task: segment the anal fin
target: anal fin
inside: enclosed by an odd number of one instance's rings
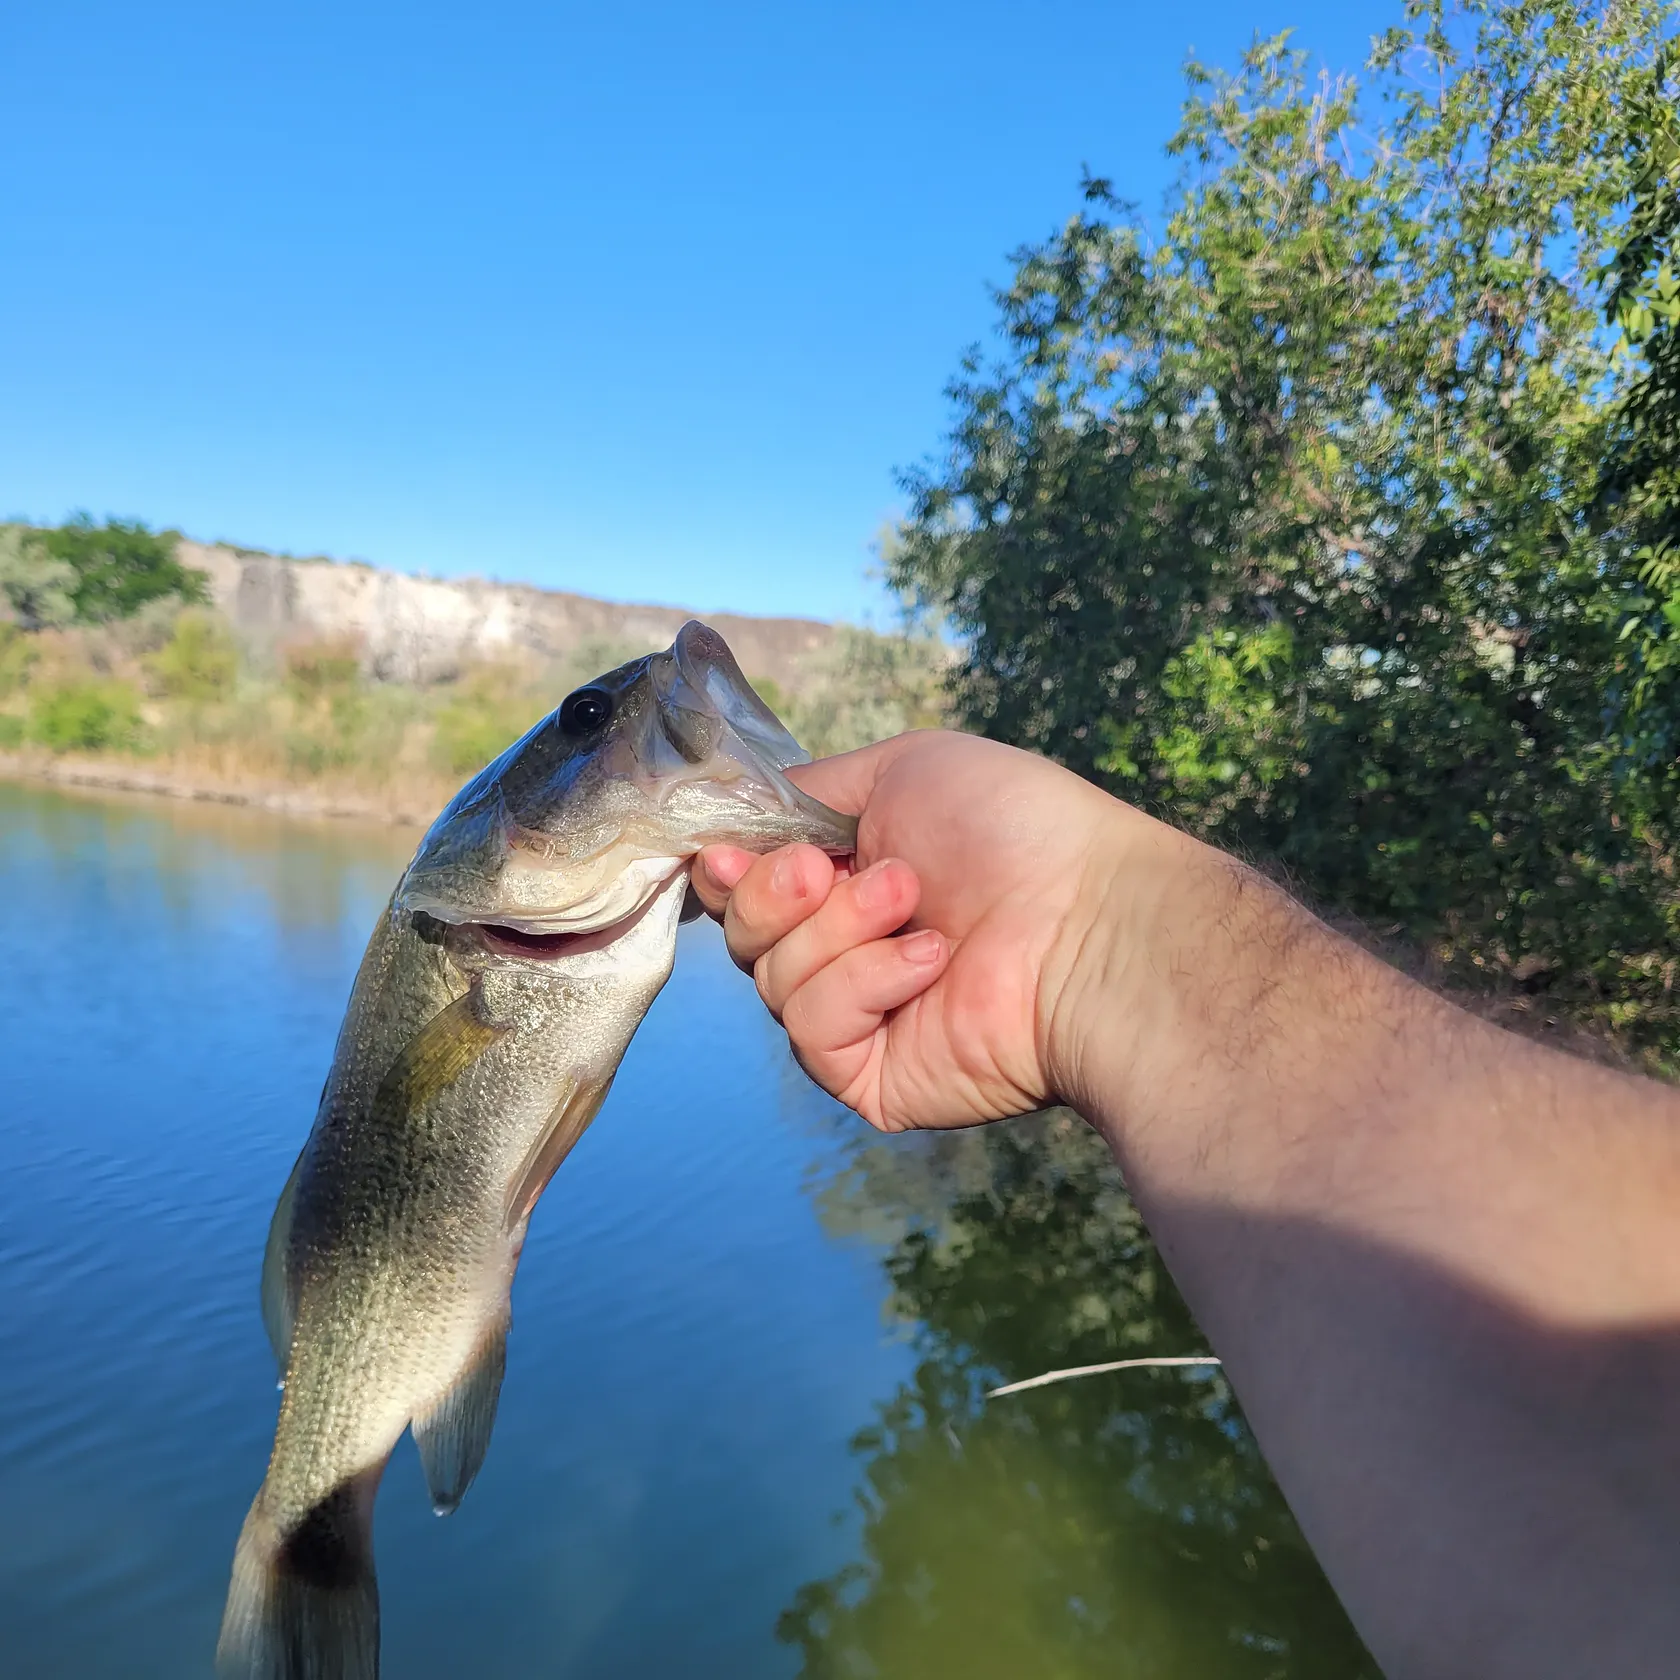
[[[411,1429],[422,1463],[435,1511],[442,1516],[453,1512],[483,1464],[493,1428],[505,1367],[509,1321],[505,1316],[493,1326],[451,1388],[429,1412],[412,1420]]]

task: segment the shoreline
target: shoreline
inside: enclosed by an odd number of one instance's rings
[[[258,779],[236,782],[182,766],[154,766],[130,760],[12,750],[0,750],[0,782],[143,798],[163,798],[190,805],[277,815],[296,820],[356,823],[394,831],[424,831],[454,791],[439,787],[418,798]],[[1496,977],[1485,988],[1442,973],[1422,947],[1382,936],[1352,917],[1331,912],[1324,917],[1335,931],[1437,994],[1495,1026],[1595,1062],[1680,1083],[1680,1068],[1670,1069],[1651,1056],[1627,1051],[1601,1023],[1584,1020],[1542,996],[1532,997]]]
[[[0,781],[167,798],[193,803],[219,805],[293,817],[359,821],[397,828],[424,829],[437,813],[421,814],[414,801],[314,786],[256,781],[244,785],[180,768],[154,768],[137,762],[68,755],[47,755],[0,750]]]

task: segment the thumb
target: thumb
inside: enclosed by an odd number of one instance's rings
[[[907,733],[841,754],[790,767],[785,773],[797,787],[846,815],[859,815],[865,809],[876,785],[889,767],[913,745],[924,732]]]

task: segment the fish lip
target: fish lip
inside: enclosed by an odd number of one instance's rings
[[[785,773],[790,767],[810,762],[810,756],[749,682],[724,638],[702,622],[691,619],[681,627],[670,649],[650,656],[648,669],[665,733],[679,746],[684,731],[670,729],[672,715],[704,709],[718,724],[719,744],[734,774],[721,775],[716,760],[664,779],[661,803],[679,786],[703,782],[724,790],[746,809],[761,814],[777,807],[784,814],[814,816],[846,822],[846,814],[835,812],[798,788]],[[850,843],[827,848],[837,856],[854,849]],[[703,706],[689,706],[681,692],[686,688]]]
[[[473,933],[488,956],[503,960],[548,963],[567,957],[605,950],[633,931],[647,915],[678,873],[686,873],[686,867],[669,873],[631,911],[595,929],[531,931],[515,922],[481,915],[462,920],[459,925]]]
[[[588,903],[590,894],[566,904],[501,911],[478,905],[461,905],[412,888],[402,895],[401,908],[411,913],[422,912],[451,925],[467,927],[493,926],[507,929],[517,937],[540,938],[574,935],[580,939],[633,920],[649,906],[677,875],[686,871],[692,860],[692,852],[660,858],[634,857],[626,868],[634,868],[637,863],[666,862],[669,867],[647,879],[640,895],[626,907],[612,906],[612,915],[601,921],[568,922],[580,904]]]

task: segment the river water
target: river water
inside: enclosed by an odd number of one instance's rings
[[[1217,1372],[1143,1372],[985,1401],[988,1383],[1109,1356],[1198,1351],[1197,1336],[1104,1161],[1068,1116],[958,1138],[879,1140],[812,1090],[706,922],[684,930],[677,971],[633,1045],[606,1106],[537,1209],[516,1287],[508,1373],[489,1462],[457,1515],[433,1518],[411,1446],[400,1444],[377,1509],[385,1672],[393,1680],[834,1676],[834,1680],[1350,1676],[1374,1673],[1296,1533]],[[262,1474],[278,1396],[255,1297],[268,1214],[311,1119],[356,960],[411,842],[395,835],[223,810],[0,787],[0,924],[6,955],[0,1038],[0,1671],[45,1680],[163,1680],[208,1673],[234,1535]]]

